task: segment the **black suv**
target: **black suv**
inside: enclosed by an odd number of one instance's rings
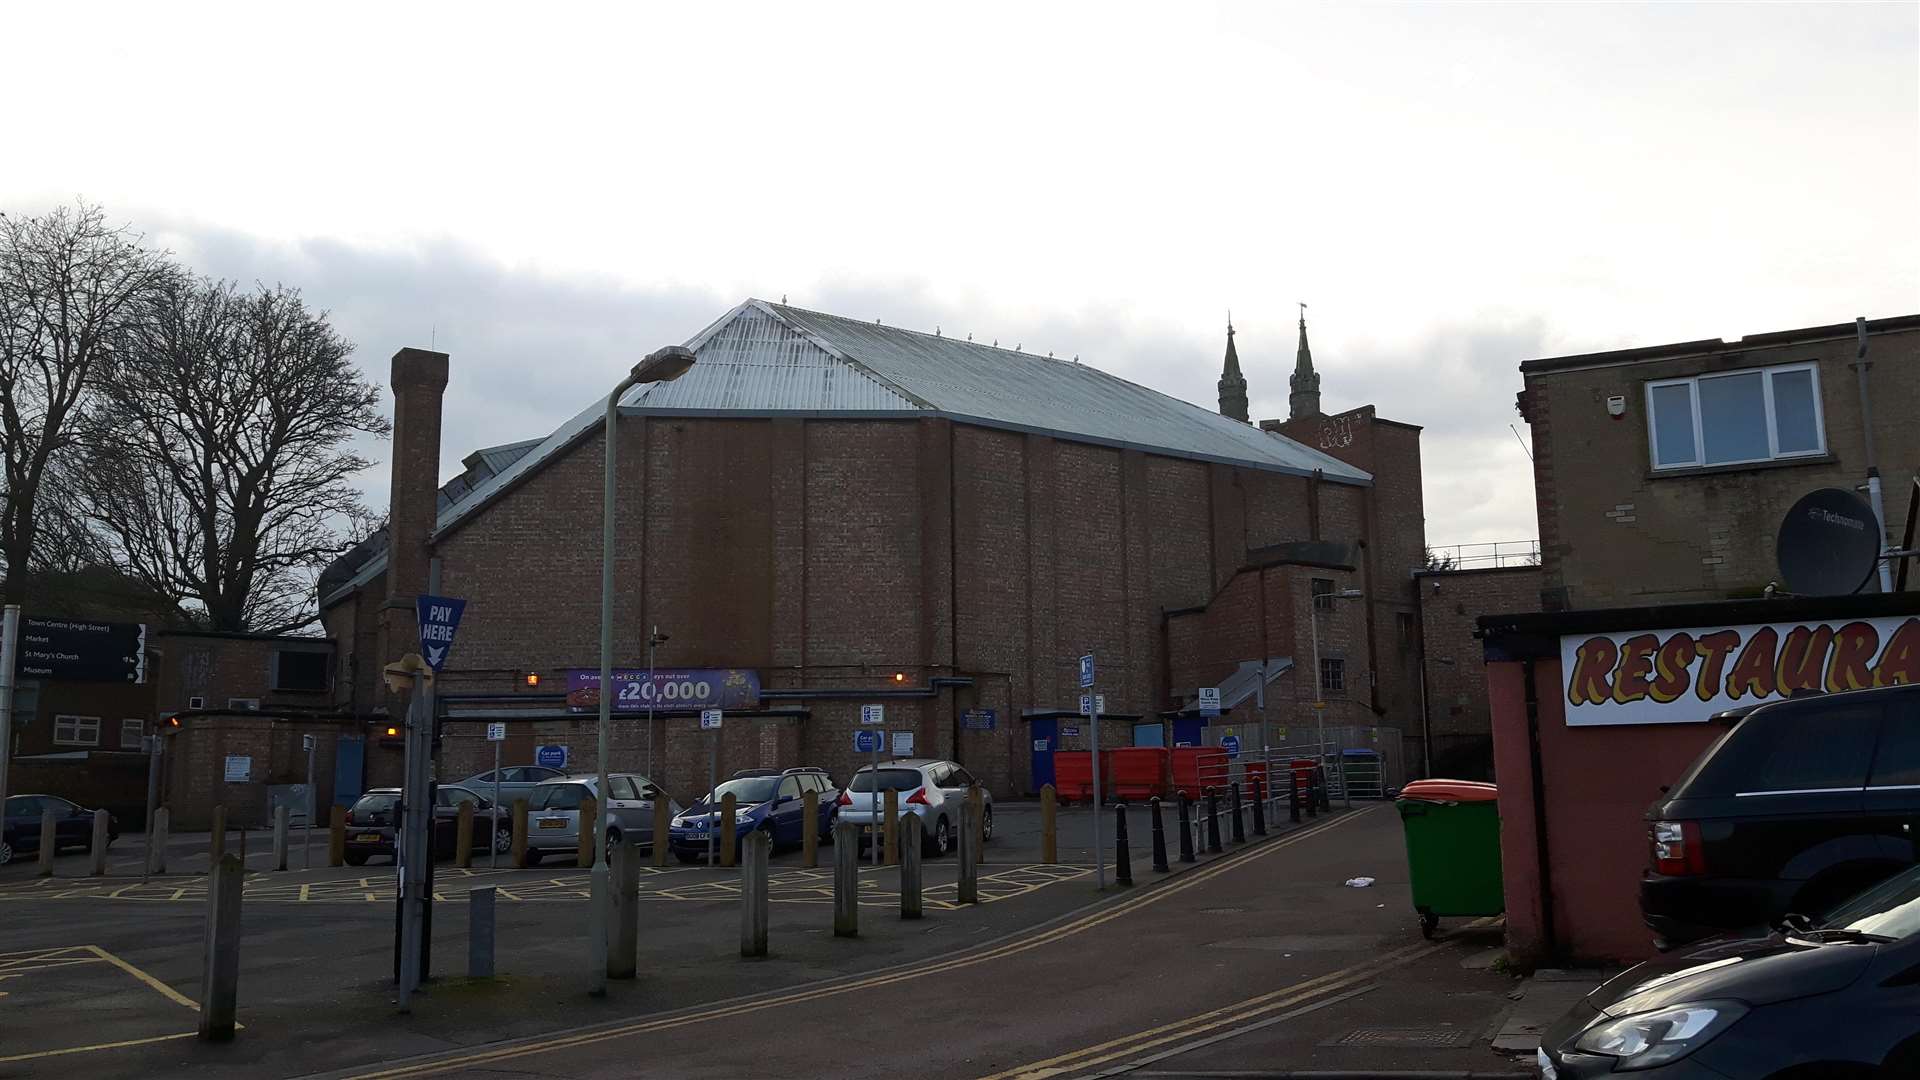
[[[1652,857],[1640,889],[1642,916],[1663,950],[1718,933],[1773,925],[1790,912],[1817,918],[1828,908],[1916,862],[1915,826],[1920,823],[1920,684],[1799,698],[1765,705],[1740,718],[1647,813]]]

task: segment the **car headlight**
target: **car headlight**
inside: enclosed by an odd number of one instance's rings
[[[1574,1041],[1576,1050],[1618,1058],[1616,1071],[1640,1070],[1673,1062],[1699,1049],[1747,1013],[1747,1006],[1735,1001],[1713,1001],[1678,1005],[1609,1020],[1591,1026]]]

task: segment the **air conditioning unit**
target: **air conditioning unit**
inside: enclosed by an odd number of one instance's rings
[[[189,699],[188,708],[197,710],[204,709],[206,700],[204,696],[191,696]]]

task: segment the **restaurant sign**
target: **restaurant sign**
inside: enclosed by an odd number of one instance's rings
[[[1887,685],[1920,683],[1920,617],[1895,617],[1824,622],[1796,622],[1568,636],[1560,641],[1567,723],[1571,726],[1699,722],[1724,709],[1777,700],[1810,691],[1833,692]]]

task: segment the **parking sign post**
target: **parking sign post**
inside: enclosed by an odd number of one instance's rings
[[[1092,771],[1092,789],[1090,801],[1093,835],[1093,850],[1096,867],[1096,883],[1098,889],[1104,890],[1106,882],[1105,854],[1102,845],[1100,813],[1102,793],[1100,759],[1100,701],[1095,689],[1095,656],[1090,651],[1079,659],[1080,684],[1085,693],[1085,711],[1089,719]]]
[[[490,869],[498,870],[498,822],[500,798],[501,745],[505,737],[505,722],[489,722],[487,730],[487,738],[493,745],[493,797],[491,801],[489,828]]]
[[[873,837],[872,850],[872,865],[877,869],[880,864],[881,839],[877,828],[879,820],[880,798],[878,769],[880,748],[885,739],[885,731],[876,731],[870,743],[872,750],[870,794],[874,801],[871,808],[870,821],[867,831]],[[862,725],[880,725],[884,723],[884,706],[880,704],[861,705],[860,717]]]
[[[700,714],[700,727],[709,733],[710,743],[709,796],[709,826],[707,832],[707,865],[712,866],[715,861],[715,839],[719,824],[719,811],[717,803],[711,801],[713,792],[718,787],[717,770],[717,755],[719,736],[723,720],[722,709],[703,709]]]

